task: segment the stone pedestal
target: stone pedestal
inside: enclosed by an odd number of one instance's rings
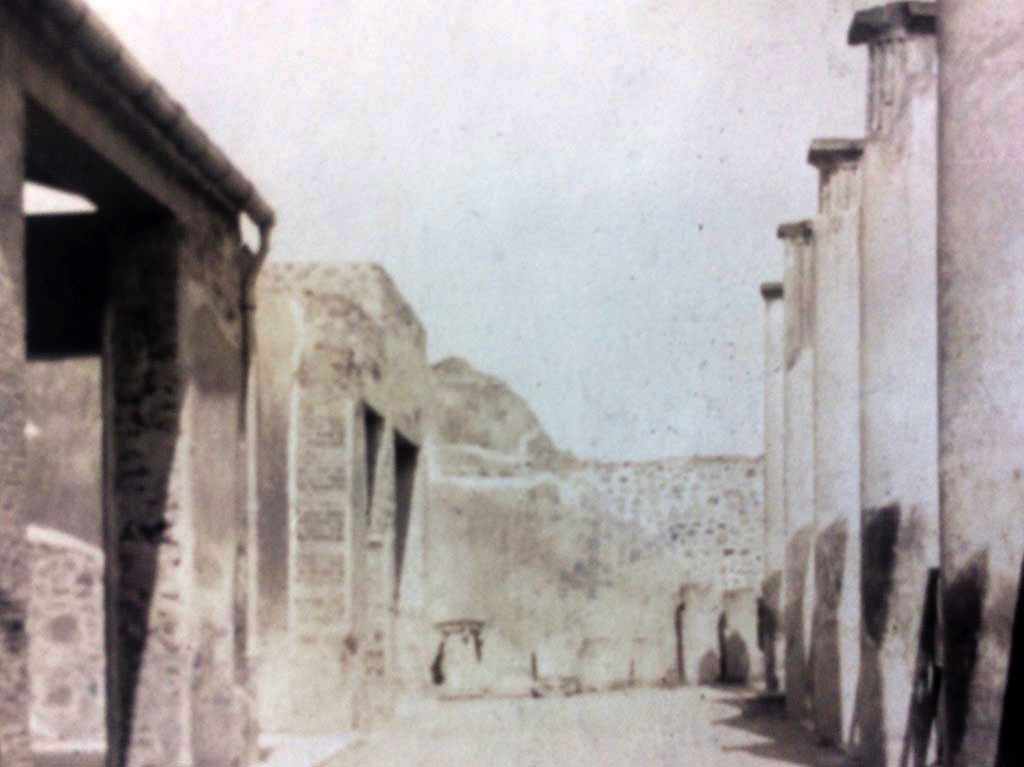
[[[863,185],[861,239],[861,479],[863,603],[861,666],[857,712],[862,758],[869,764],[896,765],[908,743],[912,753],[923,749],[919,735],[908,731],[930,693],[915,690],[919,664],[923,663],[921,630],[930,570],[937,563],[938,519],[937,459],[936,180],[936,92],[935,7],[926,3],[896,3],[856,14],[850,32],[850,43],[867,45],[870,59],[868,133],[862,161]]]
[[[785,567],[783,573],[783,631],[785,638],[785,663],[787,712],[796,719],[807,719],[811,713],[813,681],[810,665],[812,610],[814,602],[813,557],[814,529],[814,425],[813,398],[814,350],[813,346],[814,278],[814,239],[812,221],[780,226],[778,234],[785,247],[784,311],[785,315],[784,430],[784,499],[786,515]]]
[[[945,678],[944,700],[948,754],[945,764],[955,767],[1022,764],[1019,706],[1021,645],[1011,639],[1020,630],[1019,593],[1024,535],[1024,354],[1024,260],[1024,157],[1019,144],[1020,127],[1024,124],[1024,5],[993,0],[942,0],[939,44],[942,54],[940,103],[939,230],[940,448],[942,515],[942,562]]]
[[[444,695],[458,697],[475,695],[482,692],[483,676],[481,666],[483,658],[483,622],[474,620],[451,620],[436,625],[441,637],[441,660],[440,665],[443,675]]]
[[[855,705],[860,636],[860,537],[859,340],[860,332],[859,239],[861,184],[859,165],[864,142],[846,139],[818,139],[812,144],[808,161],[819,170],[819,212],[814,222],[815,242],[813,345],[814,349],[814,408],[815,599],[812,644],[815,731],[821,741],[837,745],[847,743]]]

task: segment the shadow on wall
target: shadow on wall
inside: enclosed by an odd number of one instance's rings
[[[697,684],[711,684],[720,680],[721,676],[721,664],[719,654],[709,650],[701,658],[698,668]]]
[[[813,530],[812,526],[804,526],[793,533],[787,542],[784,605],[784,633],[786,638],[785,657],[785,672],[787,684],[787,707],[792,717],[803,718],[810,712],[813,694],[810,658],[810,648],[806,646],[804,639],[806,632],[804,608],[806,589],[810,565]]]
[[[862,631],[860,668],[850,738],[860,744],[860,753],[868,762],[884,763],[887,736],[882,715],[884,695],[884,682],[880,658],[881,648],[888,619],[894,580],[897,541],[901,515],[899,505],[864,511],[862,517],[861,549],[862,553],[861,598]]]
[[[112,315],[110,369],[103,371],[112,389],[113,415],[111,448],[112,494],[107,546],[107,584],[118,584],[107,593],[109,657],[121,660],[108,665],[110,699],[108,703],[108,743],[117,750],[111,763],[124,765],[133,733],[136,693],[140,683],[146,639],[152,632],[175,637],[174,616],[167,616],[167,625],[149,626],[160,555],[170,556],[169,533],[174,521],[168,519],[173,460],[180,427],[182,393],[178,362],[177,324],[179,308],[177,304],[178,267],[175,258],[150,247],[146,253],[127,248],[112,264]],[[138,738],[159,737],[159,733],[139,733]],[[173,732],[178,723],[168,723],[168,729]]]
[[[886,753],[887,734],[883,715],[886,677],[882,664],[882,649],[890,619],[892,595],[896,587],[895,572],[900,529],[903,525],[901,508],[896,504],[885,508],[864,511],[862,521],[862,568],[861,583],[862,617],[861,660],[853,718],[851,737],[858,745],[860,758],[865,764],[884,763],[898,755]],[[937,656],[939,580],[939,570],[933,567],[918,591],[921,595],[921,621],[903,739],[898,764],[902,767],[923,767],[928,761],[932,732],[936,727],[939,693],[942,677]]]
[[[976,554],[962,567],[953,581],[943,585],[943,615],[946,623],[945,636],[945,662],[943,683],[946,687],[945,728],[949,740],[946,746],[950,763],[957,762],[966,732],[970,703],[970,687],[978,657],[984,605],[989,583],[988,551]]]
[[[780,682],[777,669],[778,645],[781,638],[778,631],[777,618],[777,612],[771,605],[777,605],[779,588],[781,581],[781,575],[775,574],[766,582],[764,590],[766,596],[757,600],[757,636],[758,648],[762,655],[764,666],[764,675],[766,690],[771,693],[777,692],[780,688]]]
[[[1024,708],[1024,562],[1022,562],[1021,574],[1018,583],[1017,601],[1013,626],[1012,641],[1006,688],[1004,698],[996,767],[1016,767],[1024,763],[1024,729],[1020,725],[1020,713]]]
[[[744,638],[736,631],[727,632],[723,645],[722,653],[725,660],[722,678],[723,682],[733,684],[744,684],[749,681],[751,669],[751,656]]]
[[[818,534],[814,559],[814,605],[811,631],[812,665],[809,671],[814,681],[814,717],[817,734],[828,742],[838,744],[843,738],[842,701],[843,648],[841,644],[839,607],[844,585],[848,531],[848,523],[844,518],[829,525]]]

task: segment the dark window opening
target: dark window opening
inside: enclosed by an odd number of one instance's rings
[[[394,580],[394,600],[397,601],[399,595],[406,543],[418,461],[419,448],[396,432],[394,436],[396,505],[395,519],[394,558],[395,575]]]
[[[96,213],[30,215],[25,219],[26,352],[29,360],[97,356],[101,355],[104,310],[106,305],[108,272],[107,235],[104,218]]]

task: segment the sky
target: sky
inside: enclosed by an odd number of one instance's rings
[[[762,281],[781,279],[781,248],[774,235],[777,224],[813,215],[817,180],[804,158],[812,137],[863,135],[866,51],[844,44],[856,0],[328,0],[91,0],[90,5],[264,193],[278,213],[272,260],[377,261],[389,271],[427,329],[431,360],[456,355],[501,378],[527,399],[558,445],[588,459],[641,460],[679,454],[758,454],[762,444]]]

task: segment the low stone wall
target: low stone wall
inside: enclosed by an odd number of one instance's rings
[[[592,464],[535,479],[473,481],[445,479],[434,486],[435,534],[452,543],[438,543],[450,556],[433,555],[451,571],[434,594],[439,605],[451,604],[451,612],[487,621],[485,665],[493,665],[495,678],[520,675],[532,664],[543,678],[575,678],[584,689],[679,682],[678,643],[684,644],[685,682],[717,681],[720,672],[739,682],[758,674],[760,662],[756,633],[756,607],[761,569],[763,526],[760,461],[742,458],[694,458],[631,464]],[[677,638],[675,611],[683,603],[687,610]]]
[[[102,749],[106,740],[105,682],[103,553],[99,548],[51,528],[28,526],[27,535],[31,549],[31,597],[28,622],[31,676],[31,732],[34,748],[56,747]]]

